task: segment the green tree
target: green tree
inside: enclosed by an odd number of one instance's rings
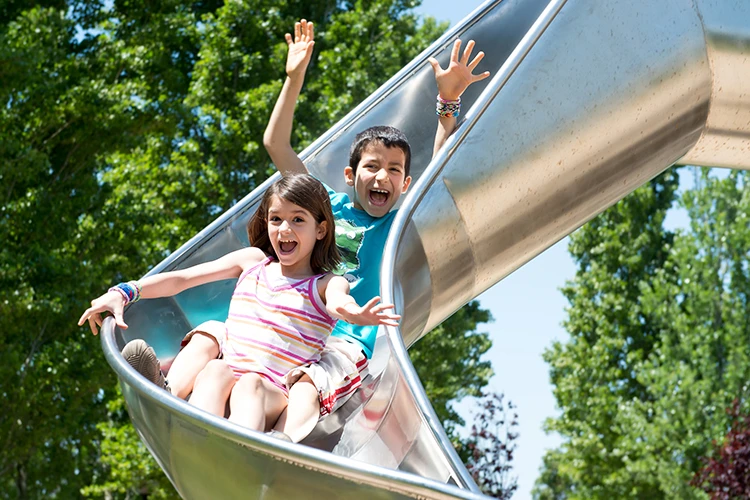
[[[730,423],[724,411],[736,397],[747,406],[750,375],[748,315],[749,278],[747,249],[750,243],[747,215],[750,205],[746,174],[735,172],[720,180],[703,171],[694,188],[683,195],[681,203],[691,218],[690,228],[673,234],[663,229],[663,219],[675,196],[676,174],[672,170],[613,207],[573,236],[570,249],[579,266],[575,279],[563,290],[570,302],[566,326],[571,340],[555,344],[547,353],[561,417],[548,421],[548,428],[567,438],[562,447],[549,453],[536,490],[537,498],[705,498],[705,494],[688,484],[714,440],[721,439]]]
[[[157,498],[175,495],[127,423],[116,383],[94,339],[74,322],[93,294],[122,279],[141,275],[261,182],[272,170],[261,146],[262,132],[283,79],[285,48],[283,35],[300,15],[318,24],[317,54],[300,107],[293,142],[301,149],[416,55],[446,28],[430,19],[421,20],[409,11],[418,1],[391,0],[262,2],[106,0],[5,2],[0,10],[0,190],[0,292],[0,392],[3,398],[0,426],[0,496],[7,498],[75,497],[80,495],[126,497],[147,493]],[[452,393],[439,393],[437,406],[482,385],[491,371],[478,358],[490,342],[480,335],[466,343],[467,379]],[[453,320],[472,328],[485,316],[471,307]],[[427,386],[442,375],[424,374]],[[459,420],[447,409],[449,424]]]

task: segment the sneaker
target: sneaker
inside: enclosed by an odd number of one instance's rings
[[[129,342],[121,352],[126,361],[139,373],[151,382],[160,387],[171,392],[168,383],[160,369],[160,363],[152,347],[144,341],[140,339],[136,339]]]
[[[291,443],[293,443],[293,442],[289,435],[281,431],[275,430],[271,430],[271,431],[264,433],[267,435],[274,438]]]

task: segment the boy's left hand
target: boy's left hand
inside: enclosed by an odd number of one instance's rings
[[[398,326],[398,321],[401,317],[400,315],[383,312],[396,307],[392,304],[378,304],[380,297],[374,297],[363,306],[359,306],[354,303],[348,303],[341,307],[337,312],[342,316],[344,320],[350,323],[360,325],[375,325]]]
[[[439,94],[442,99],[453,101],[457,100],[461,95],[471,84],[484,79],[490,76],[490,72],[486,71],[480,74],[474,75],[473,71],[485,55],[481,51],[470,61],[475,42],[471,40],[467,43],[464,51],[460,58],[461,40],[457,39],[454,43],[448,68],[443,70],[438,61],[431,56],[428,60],[434,71]]]
[[[292,78],[303,76],[311,59],[314,43],[314,24],[303,19],[295,24],[294,37],[289,33],[285,34],[285,38],[288,45],[288,53],[286,67],[287,75]]]

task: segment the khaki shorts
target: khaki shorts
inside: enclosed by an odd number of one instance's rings
[[[227,330],[224,322],[213,320],[209,320],[199,325],[185,335],[185,336],[181,342],[181,348],[184,348],[190,341],[195,334],[203,334],[213,339],[216,343],[219,349],[219,354],[217,359],[221,359],[223,350],[224,350],[227,338]]]
[[[330,414],[346,403],[361,385],[363,380],[368,375],[368,361],[360,346],[337,337],[333,336],[329,338],[318,362],[291,370],[287,375],[287,385],[291,385],[305,374],[309,376],[318,391],[321,417]]]

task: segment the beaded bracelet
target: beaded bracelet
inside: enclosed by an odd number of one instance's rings
[[[436,105],[436,114],[441,117],[458,117],[460,113],[461,103],[460,97],[455,100],[447,100],[443,99],[440,95],[438,95]]]
[[[131,281],[126,283],[120,283],[110,288],[108,291],[116,291],[121,294],[125,301],[125,305],[136,302],[140,299],[141,291],[142,287],[138,281]]]

